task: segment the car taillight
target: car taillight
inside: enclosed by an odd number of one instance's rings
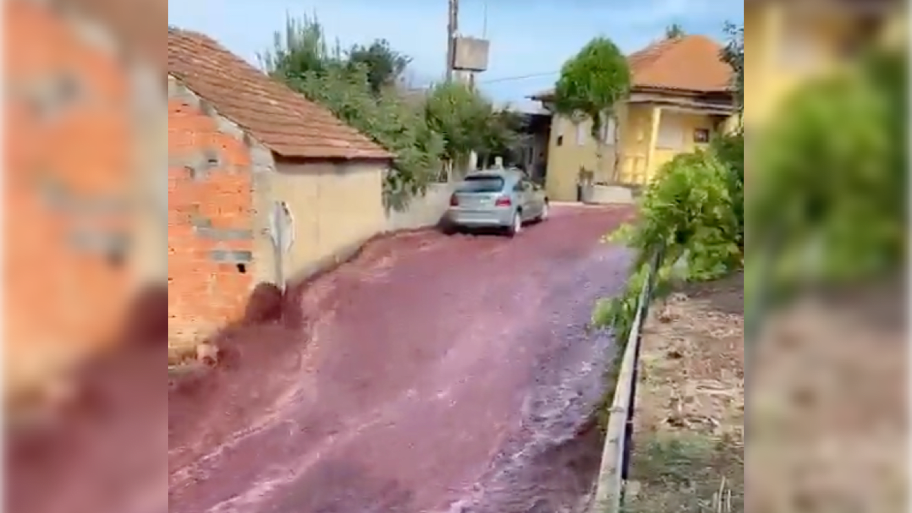
[[[496,208],[497,207],[508,207],[512,205],[512,203],[510,197],[506,196],[502,196],[497,199],[495,203]]]
[[[452,194],[450,198],[449,206],[454,207],[460,205],[457,197],[456,194]]]

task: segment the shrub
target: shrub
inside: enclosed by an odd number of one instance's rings
[[[626,225],[609,237],[615,241],[621,241],[636,251],[633,276],[628,280],[627,289],[617,297],[600,302],[595,309],[592,321],[597,325],[613,327],[620,340],[625,340],[631,329],[638,301],[652,258],[660,251],[654,294],[662,295],[674,280],[705,280],[720,277],[741,265],[742,253],[738,244],[740,228],[733,193],[732,170],[712,151],[699,151],[677,156],[661,168],[656,178],[647,188],[640,202],[640,215],[636,224]]]

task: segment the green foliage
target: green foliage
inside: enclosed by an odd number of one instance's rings
[[[592,40],[583,47],[578,54],[564,64],[555,89],[555,106],[558,112],[567,115],[574,116],[582,114],[593,122],[593,135],[601,142],[599,135],[605,122],[604,114],[628,94],[630,87],[630,75],[627,59],[612,41],[602,36]]]
[[[412,59],[392,49],[387,40],[381,39],[373,42],[369,45],[354,45],[348,52],[348,62],[352,65],[363,65],[367,71],[367,78],[373,94],[379,94],[382,89],[395,85],[405,71]]]
[[[747,202],[751,247],[760,250],[752,262],[776,254],[770,265],[771,276],[751,279],[752,284],[764,282],[776,288],[802,283],[845,283],[893,271],[900,267],[905,258],[907,167],[905,120],[905,57],[886,53],[876,53],[855,69],[809,83],[785,101],[767,129],[759,135],[756,168]]]
[[[329,68],[339,66],[342,61],[342,53],[338,43],[331,48],[328,43],[322,26],[316,18],[305,16],[299,19],[295,19],[290,17],[286,17],[284,30],[274,32],[273,48],[269,51],[259,54],[259,58],[264,68],[271,76],[279,78],[295,77],[307,72],[323,73],[327,72]]]
[[[455,162],[483,144],[483,130],[493,115],[493,106],[481,96],[463,84],[455,82],[444,82],[433,87],[425,105],[425,113],[428,126],[445,137],[444,158]]]
[[[713,152],[698,151],[694,153],[680,154],[660,169],[655,181],[651,183],[642,199],[640,220],[627,243],[641,251],[636,262],[637,267],[646,264],[656,250],[664,248],[664,263],[673,264],[686,256],[691,279],[704,279],[715,276],[740,259],[740,252],[736,244],[738,227],[729,186],[729,170]]]
[[[744,157],[744,135],[741,130],[736,133],[720,135],[713,140],[711,146],[712,150],[728,170],[728,186],[732,205],[738,226],[736,242],[743,252],[744,246]]]
[[[624,226],[609,237],[612,241],[625,243],[635,251],[634,272],[621,295],[598,303],[592,319],[596,325],[612,327],[620,340],[627,340],[634,319],[640,292],[654,258],[660,254],[652,296],[663,296],[675,281],[697,281],[717,278],[740,266],[742,258],[738,242],[740,227],[734,204],[732,171],[715,152],[700,151],[679,155],[664,165],[641,199],[639,219],[636,224]]]
[[[518,159],[518,147],[525,137],[522,132],[526,122],[522,115],[507,108],[495,110],[481,130],[481,142],[480,147],[482,152],[488,155],[504,157],[505,161]]]
[[[733,70],[733,81],[732,86],[734,90],[736,104],[740,112],[743,113],[744,99],[744,27],[735,25],[727,22],[724,28],[728,38],[726,46],[722,50],[721,58],[731,66]]]
[[[746,336],[755,336],[768,309],[805,287],[850,285],[871,278],[894,275],[904,266],[907,239],[906,208],[907,174],[907,60],[904,51],[873,49],[856,66],[803,85],[780,105],[767,128],[756,135],[756,157],[751,162],[752,186],[745,203],[747,230],[751,241],[745,267]]]
[[[388,175],[386,185],[388,194],[407,195],[422,192],[429,181],[436,177],[442,159],[454,160],[474,149],[485,149],[509,140],[513,136],[512,129],[482,96],[457,84],[447,84],[436,87],[428,98],[427,105],[419,109],[409,104],[395,87],[410,59],[392,49],[386,40],[378,40],[368,45],[356,45],[344,53],[338,44],[330,46],[321,25],[315,17],[305,17],[299,20],[287,18],[284,32],[276,32],[273,49],[259,57],[268,73],[331,111],[340,119],[359,130],[396,155],[393,171]]]
[[[439,166],[439,156],[443,150],[444,142],[442,136],[428,128],[421,114],[405,105],[393,91],[383,91],[375,96],[366,71],[359,67],[357,73],[349,69],[335,68],[324,74],[309,73],[290,81],[291,85],[311,99],[329,108],[334,114],[347,123],[372,137],[375,141],[396,155],[394,170],[388,177],[387,188],[391,191],[422,191],[432,176],[432,171]]]

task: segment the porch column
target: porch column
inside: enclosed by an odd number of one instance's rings
[[[652,106],[650,120],[651,121],[648,142],[645,175],[643,183],[648,183],[654,175],[653,167],[655,160],[654,156],[661,119],[661,114],[662,108],[658,106]]]

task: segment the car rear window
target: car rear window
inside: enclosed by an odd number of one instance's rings
[[[504,186],[504,179],[496,176],[468,176],[458,188],[458,192],[465,193],[489,193],[500,192]]]

